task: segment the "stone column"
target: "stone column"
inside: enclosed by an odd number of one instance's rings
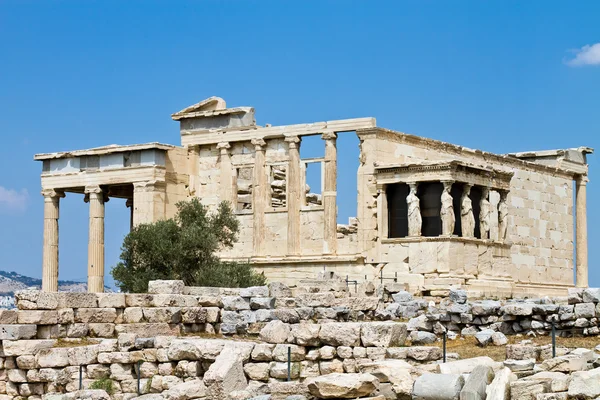
[[[42,290],[46,292],[58,292],[59,245],[59,225],[58,227],[60,198],[65,197],[64,191],[55,189],[49,189],[41,191],[44,198],[44,222],[43,245],[42,276]]]
[[[470,198],[470,192],[473,185],[469,184],[465,184],[461,200],[461,221],[462,237],[473,238],[474,236],[475,224],[475,220],[472,206],[472,202]]]
[[[442,181],[444,188],[441,197],[441,207],[440,214],[442,226],[442,235],[447,236],[452,236],[454,233],[456,218],[454,211],[453,202],[453,198],[451,194],[452,184],[453,186],[454,181]]]
[[[134,225],[133,219],[134,211],[133,202],[133,198],[128,198],[125,203],[126,207],[130,209],[130,231],[133,229]]]
[[[165,218],[165,192],[166,186],[165,182],[157,181],[143,181],[133,183],[134,188],[133,193],[133,225],[136,226],[143,223],[152,223]]]
[[[576,287],[588,287],[588,251],[587,228],[587,186],[588,178],[585,174],[577,178],[576,183]]]
[[[253,219],[253,250],[254,256],[264,256],[265,224],[265,212],[267,204],[267,180],[265,160],[265,148],[266,142],[262,139],[252,139],[251,142],[255,147],[254,167],[253,176],[252,203]]]
[[[488,187],[482,187],[482,194],[480,202],[480,215],[479,215],[481,239],[485,240],[490,238],[490,225],[491,205],[489,201],[489,193],[490,191]]]
[[[88,258],[88,292],[94,293],[103,292],[104,288],[104,225],[105,209],[104,204],[105,202],[104,193],[100,186],[87,186],[85,189],[86,199],[88,200],[90,209],[89,218]]]
[[[507,237],[508,219],[508,211],[509,209],[507,200],[508,196],[508,191],[504,190],[499,190],[500,199],[498,205],[498,241],[505,241]]]
[[[410,191],[407,197],[408,215],[408,237],[417,237],[421,236],[422,230],[422,218],[420,210],[420,200],[417,195],[417,190],[418,184],[410,181],[409,185]]]
[[[287,249],[288,255],[300,255],[300,211],[304,195],[303,182],[302,178],[300,160],[299,148],[300,138],[296,136],[291,137],[286,137],[285,140],[288,144],[289,165],[287,175],[287,216],[288,220],[287,233]]]
[[[325,142],[324,174],[323,189],[322,195],[324,210],[324,233],[323,254],[337,254],[337,187],[336,183],[337,179],[337,154],[336,141],[337,135],[333,132],[328,132],[321,135]]]
[[[233,203],[233,173],[230,153],[229,150],[232,146],[227,142],[222,142],[217,144],[217,149],[221,150],[220,151],[220,201],[229,201],[233,209],[234,208]]]

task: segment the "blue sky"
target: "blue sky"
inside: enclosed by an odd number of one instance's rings
[[[0,268],[41,277],[43,201],[39,193],[41,165],[31,159],[35,153],[154,141],[179,144],[178,127],[169,114],[212,95],[224,97],[231,106],[255,106],[258,123],[286,124],[368,116],[377,117],[377,125],[498,153],[584,146],[599,147],[600,44],[599,3],[595,1],[562,2],[556,1],[389,1],[299,1],[54,1],[0,0],[0,227]],[[81,196],[71,195],[62,200],[60,227],[60,279],[86,279],[88,209]],[[595,245],[599,236],[599,212],[595,205],[600,192],[596,177],[600,170],[595,156],[590,157],[589,213],[590,285],[600,286],[599,253]],[[128,212],[123,201],[112,199],[106,206],[106,272],[117,261],[122,238],[128,229]],[[342,203],[341,214],[349,214],[354,205]],[[342,151],[354,151],[354,144],[340,145]]]

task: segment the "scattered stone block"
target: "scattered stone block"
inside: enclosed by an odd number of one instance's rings
[[[491,367],[482,365],[479,366],[475,367],[466,380],[464,385],[460,393],[460,400],[487,400],[486,390],[487,386],[494,380],[494,373]]]
[[[340,374],[336,373],[322,376],[311,379],[308,384],[308,389],[313,396],[323,399],[351,399],[368,396],[378,388],[379,382],[377,378],[370,374]]]
[[[487,399],[485,400],[506,400],[510,398],[510,384],[517,379],[516,375],[508,368],[502,368],[496,372],[494,379],[486,389]]]
[[[364,347],[395,347],[404,345],[407,335],[407,327],[405,323],[391,322],[370,322],[368,323],[363,323],[361,330],[361,342]]]
[[[412,400],[458,400],[462,389],[464,385],[464,379],[462,375],[454,374],[439,374],[425,373],[416,379],[413,388]]]
[[[495,361],[489,357],[485,356],[481,356],[462,360],[453,361],[441,364],[440,365],[440,372],[443,374],[462,374],[471,373],[475,367],[481,365],[488,366],[495,370],[496,370],[502,367],[502,364]]]

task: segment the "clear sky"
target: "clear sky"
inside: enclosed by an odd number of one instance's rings
[[[600,3],[596,1],[330,1],[50,1],[0,0],[0,268],[41,278],[43,199],[39,193],[41,164],[32,160],[35,153],[154,141],[179,144],[178,127],[169,114],[212,95],[224,97],[231,106],[255,106],[258,124],[287,124],[369,116],[376,117],[380,126],[498,153],[584,146],[600,148],[600,27]],[[61,203],[60,238],[60,278],[86,280],[88,208],[80,195],[68,195]],[[588,211],[591,285],[600,286],[599,211],[596,206],[600,193],[600,161],[594,154],[589,158],[591,180],[588,191]],[[106,272],[117,261],[122,237],[128,231],[129,217],[123,201],[114,198],[106,206]],[[341,215],[356,206],[341,202]]]

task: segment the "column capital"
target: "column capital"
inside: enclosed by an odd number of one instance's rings
[[[263,151],[263,147],[266,146],[266,143],[264,139],[260,138],[255,138],[251,140],[251,144],[255,146],[255,150],[258,151]]]
[[[452,185],[456,182],[453,180],[442,180],[440,181],[444,186],[445,187],[449,186],[452,187]]]
[[[286,137],[285,137],[284,141],[287,142],[290,149],[296,149],[301,141],[301,139],[297,136],[288,136]]]
[[[324,140],[333,140],[337,139],[337,134],[334,132],[324,132],[323,134],[322,132],[321,138]]]
[[[151,181],[145,181],[133,182],[134,192],[150,192],[154,191],[158,189],[162,189],[166,184],[165,182],[161,181],[153,180],[149,180]]]
[[[132,198],[128,198],[127,200],[126,198],[126,202],[125,204],[127,208],[131,208],[133,205],[133,200]]]
[[[41,192],[42,196],[46,198],[64,198],[65,194],[64,190],[60,189],[52,188],[50,189],[43,189]]]
[[[103,192],[102,188],[98,185],[89,185],[91,186],[86,186],[84,192],[86,194],[93,194],[91,193],[98,194],[103,193]]]
[[[219,142],[216,147],[219,151],[220,149],[222,154],[228,150],[231,146],[229,142]]]
[[[588,175],[579,175],[576,180],[577,185],[584,186],[588,185],[589,179]]]

